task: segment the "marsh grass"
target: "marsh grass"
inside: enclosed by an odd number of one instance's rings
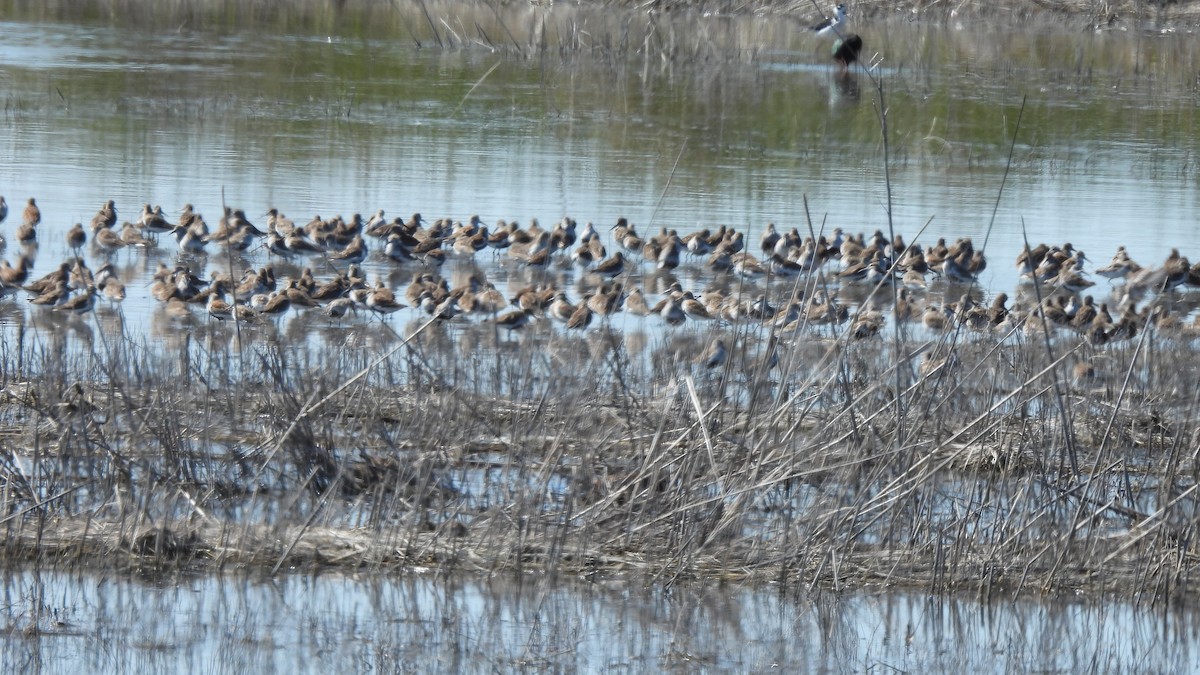
[[[517,570],[580,575],[643,575],[669,583],[685,578],[770,580],[801,587],[900,586],[981,593],[1078,590],[1165,602],[1195,590],[1197,360],[1188,334],[1144,332],[1135,340],[1096,348],[1074,335],[928,333],[901,327],[891,339],[854,340],[846,327],[806,326],[786,336],[749,326],[675,330],[647,337],[616,323],[573,338],[542,327],[507,336],[490,324],[344,330],[329,341],[243,339],[224,328],[199,331],[165,349],[124,331],[88,328],[87,321],[7,334],[0,362],[0,503],[4,506],[5,562],[148,569],[387,570],[426,566],[469,571]],[[400,20],[416,44],[512,50],[526,55],[585,52],[617,62],[635,52],[642,68],[670,77],[675,60],[755,58],[763,35],[785,43],[794,26],[728,23],[697,33],[693,22],[642,17],[599,32],[528,7],[523,23],[503,20],[491,28],[421,6]],[[694,362],[717,334],[728,340],[732,358],[707,371]],[[1067,373],[1079,362],[1093,363],[1098,374],[1077,382]],[[774,337],[779,366],[761,365]],[[246,4],[216,4],[234,15]]]
[[[1197,454],[1197,359],[1186,338],[1147,332],[1138,340],[1097,349],[1071,336],[1057,336],[1049,352],[1038,336],[961,333],[859,341],[834,328],[780,337],[777,369],[751,365],[766,343],[767,329],[717,328],[733,347],[728,365],[709,371],[692,362],[713,333],[684,330],[662,334],[641,351],[618,326],[571,338],[541,326],[511,337],[483,325],[461,328],[432,324],[392,341],[393,355],[367,348],[255,344],[225,351],[193,338],[181,353],[163,353],[119,334],[61,356],[27,334],[4,345],[0,426],[6,560],[155,569],[387,569],[434,565],[455,570],[532,570],[568,574],[642,574],[668,581],[691,577],[748,578],[836,588],[890,585],[985,593],[1077,589],[1164,601],[1194,589]],[[1091,361],[1099,374],[1083,383],[1070,380],[1070,364]]]

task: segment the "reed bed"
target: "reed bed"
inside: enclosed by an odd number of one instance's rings
[[[4,505],[5,561],[152,569],[288,569],[529,571],[577,575],[638,575],[667,583],[683,578],[747,579],[826,588],[901,586],[982,594],[1077,591],[1164,602],[1194,591],[1197,465],[1197,359],[1188,331],[1160,332],[1152,322],[1134,339],[1095,346],[1077,334],[910,330],[857,341],[849,328],[805,326],[784,336],[751,326],[645,333],[612,323],[575,338],[539,326],[511,336],[493,323],[453,329],[434,320],[397,331],[384,323],[338,333],[333,340],[252,340],[237,328],[209,327],[166,349],[119,329],[91,333],[85,316],[49,330],[5,333],[0,362],[0,504]],[[670,25],[648,25],[641,51],[695,58],[716,44],[708,32],[676,41]],[[548,45],[545,19],[534,16],[513,49],[532,52]],[[696,359],[718,335],[731,354],[719,368],[705,369]],[[634,52],[626,30],[589,43],[602,53]],[[421,10],[438,45],[449,48],[455,25]],[[478,31],[457,44],[499,44],[494,32]],[[894,161],[883,118],[883,161]],[[563,34],[595,40],[576,24]]]
[[[1075,336],[957,332],[851,341],[849,331],[814,330],[769,343],[751,329],[726,330],[732,358],[712,372],[693,362],[709,333],[680,331],[647,337],[609,325],[580,338],[534,327],[515,338],[498,334],[494,325],[454,330],[435,322],[396,331],[381,324],[378,340],[329,346],[312,342],[264,344],[201,334],[173,354],[116,334],[67,355],[29,334],[10,337],[1,362],[0,442],[6,561],[165,569],[408,569],[416,566],[478,571],[513,570],[585,575],[643,575],[669,582],[679,578],[746,578],[822,587],[906,586],[982,593],[1077,590],[1164,601],[1195,589],[1198,359],[1187,337],[1147,331],[1134,340],[1098,348]],[[778,367],[755,364],[765,343],[777,344]],[[1080,361],[1097,365],[1084,377],[1070,374]]]

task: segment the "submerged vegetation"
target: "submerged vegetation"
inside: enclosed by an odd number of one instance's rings
[[[747,321],[706,329],[641,330],[612,320],[577,335],[533,325],[514,335],[493,322],[460,326],[424,319],[399,331],[383,320],[261,338],[262,329],[208,321],[185,330],[173,322],[151,339],[131,331],[108,309],[41,324],[11,317],[0,358],[0,490],[7,562],[106,564],[122,569],[390,570],[423,567],[472,571],[514,570],[576,575],[639,575],[667,583],[686,578],[768,580],[804,588],[895,586],[982,594],[1076,590],[1164,602],[1195,590],[1198,459],[1195,331],[1165,319],[1189,315],[1191,298],[1168,293],[1121,338],[1052,328],[1042,321],[1054,306],[1030,301],[1032,320],[998,328],[953,324],[946,330],[901,327],[890,287],[880,308],[858,297],[862,313],[837,328],[802,319],[790,328]],[[753,61],[796,40],[792,23],[752,19],[697,28],[697,18],[616,18],[591,31],[595,17],[574,6],[510,5],[511,15],[489,5],[301,2],[7,3],[22,16],[49,15],[215,31],[248,18],[279,29],[405,40],[406,45],[572,58],[582,53],[621,64],[627,56],[660,63]],[[1049,45],[1035,36],[986,54],[969,36],[949,42],[976,65],[1023,77],[1014,61]],[[1164,45],[1162,61],[1121,56],[1103,65],[1196,86],[1192,75],[1161,65],[1192,57],[1194,46]],[[794,110],[793,102],[729,95],[697,76],[688,102],[704,109],[696,117],[720,117],[719,104]],[[366,103],[344,90],[327,117],[381,118],[395,111],[387,94]],[[882,159],[902,163],[940,141],[923,121],[930,134],[899,138]],[[439,94],[439,109],[456,110],[475,90],[461,83]],[[1190,102],[1160,123],[1171,134],[1190,127]],[[1097,106],[1103,132],[1129,122],[1118,108]],[[697,11],[754,12],[768,5],[691,4]],[[761,143],[775,149],[797,134],[782,121]],[[794,282],[810,298],[830,281],[815,275]],[[46,86],[46,109],[69,101],[57,87]],[[940,286],[941,304],[958,302],[964,288]],[[292,138],[308,139],[310,119],[292,120]],[[1004,129],[1005,111],[990,105],[988,124]],[[672,99],[668,117],[686,118],[692,109]],[[813,8],[794,4],[778,9],[810,16]],[[869,117],[856,132],[876,137]],[[343,87],[333,76],[311,87]],[[1075,130],[1078,116],[1052,123]],[[362,62],[334,54],[347,69]],[[284,77],[263,77],[266,92]],[[67,93],[87,99],[86,83]],[[398,89],[407,73],[388,72]],[[1079,67],[1072,83],[1091,77]]]
[[[9,336],[0,365],[5,559],[109,564],[122,568],[390,569],[432,565],[449,570],[532,570],[566,574],[638,574],[666,581],[697,577],[747,578],[821,587],[906,586],[982,593],[1074,589],[1163,601],[1196,589],[1198,395],[1193,333],[1151,322],[1135,337],[1100,345],[1081,333],[1037,331],[1038,322],[980,332],[969,327],[862,339],[853,328],[793,327],[788,334],[755,323],[649,334],[608,323],[578,337],[535,325],[511,337],[494,323],[455,328],[436,320],[411,325],[400,334],[384,322],[330,333],[329,340],[256,341],[221,323],[179,334],[163,350],[84,317],[66,320],[53,338],[34,330]],[[731,356],[715,364],[698,358],[715,336],[729,345]]]

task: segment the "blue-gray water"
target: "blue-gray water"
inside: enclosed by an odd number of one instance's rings
[[[802,197],[807,195],[816,227],[869,231],[887,226],[878,94],[861,71],[848,85],[835,79],[822,45],[769,19],[675,22],[681,30],[712,31],[713,52],[681,38],[682,54],[580,51],[517,54],[485,48],[417,48],[402,30],[347,28],[278,33],[265,26],[139,26],[117,19],[92,21],[0,20],[0,190],[14,212],[0,229],[10,240],[24,199],[37,197],[44,216],[35,275],[50,271],[68,253],[63,234],[111,198],[127,220],[147,201],[174,213],[190,202],[214,224],[223,200],[256,216],[275,206],[296,219],[387,210],[388,215],[553,221],[565,214],[606,227],[623,215],[652,228],[733,225],[756,234],[769,222],[806,231]],[[415,671],[577,670],[586,671],[710,670],[1184,672],[1197,664],[1195,614],[1096,601],[1031,598],[982,606],[970,600],[885,591],[818,598],[711,584],[645,592],[639,585],[443,578],[421,573],[394,578],[327,576],[255,581],[226,577],[172,579],[157,585],[112,576],[17,571],[6,578],[3,662],[13,668],[64,671],[318,671],[343,668]],[[1189,37],[1004,30],[915,24],[860,27],[883,75],[890,123],[895,226],[910,239],[932,217],[924,238],[970,236],[982,243],[1000,187],[1022,97],[1029,98],[988,250],[994,259],[981,282],[992,290],[1012,288],[1023,220],[1031,241],[1070,242],[1102,261],[1121,243],[1144,264],[1154,264],[1173,246],[1196,251],[1197,146],[1194,67],[1199,49]],[[119,252],[131,291],[123,310],[135,338],[145,336],[159,310],[147,291],[147,271],[178,256],[167,240],[158,252]],[[568,23],[576,9],[514,10],[507,23],[524,45],[530,16]],[[595,41],[620,34],[620,19],[590,16],[584,26]],[[227,265],[223,255],[181,260],[204,274]],[[372,259],[368,272],[386,276],[389,263]],[[236,265],[265,264],[261,250]]]
[[[503,577],[491,579],[448,577],[417,571],[397,577],[322,575],[252,581],[234,575],[149,581],[94,574],[17,571],[0,584],[4,613],[0,655],[7,668],[28,672],[323,672],[334,670],[398,672],[958,672],[1189,672],[1200,657],[1195,612],[1151,610],[1128,604],[1056,597],[984,604],[968,598],[931,597],[909,592],[808,593],[769,585],[746,589],[735,584],[680,583],[668,591],[647,589],[637,582]]]

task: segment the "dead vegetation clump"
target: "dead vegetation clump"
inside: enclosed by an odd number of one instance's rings
[[[124,340],[62,360],[24,344],[7,345],[0,374],[0,488],[7,562],[145,568],[281,570],[338,567],[380,572],[422,566],[474,571],[519,570],[569,574],[636,574],[667,581],[682,577],[746,578],[835,588],[882,585],[993,592],[1080,590],[1164,599],[1195,589],[1197,494],[1196,357],[1188,345],[1160,339],[1105,348],[1103,359],[1114,386],[1072,382],[1068,366],[1093,346],[1057,344],[1058,353],[1020,335],[862,342],[809,336],[779,342],[778,365],[756,371],[735,365],[709,370],[673,350],[670,332],[646,356],[629,353],[617,329],[603,328],[609,349],[588,348],[587,339],[534,330],[499,345],[491,358],[472,358],[432,334],[396,344],[387,355],[298,345],[222,352],[191,346],[186,354],[166,356]],[[921,367],[930,351],[953,355],[941,368]],[[735,352],[753,336],[727,335]]]

